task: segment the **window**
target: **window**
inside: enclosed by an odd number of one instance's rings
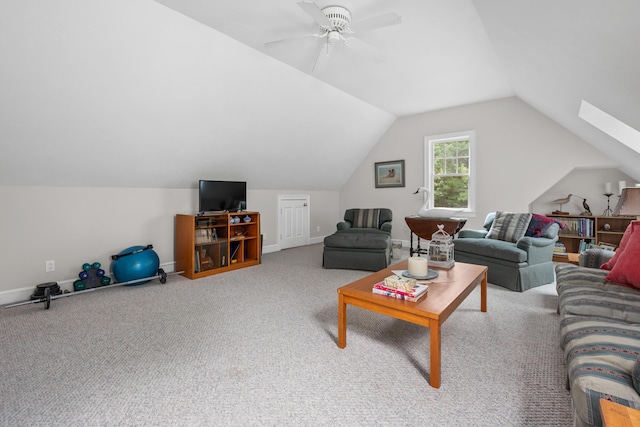
[[[469,214],[475,212],[475,130],[457,133],[425,137],[425,186],[430,189],[429,194],[429,206],[433,208],[451,208],[462,209]]]

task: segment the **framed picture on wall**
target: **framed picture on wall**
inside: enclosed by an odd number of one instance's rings
[[[375,162],[375,188],[400,187],[405,187],[405,160],[395,160],[397,161]]]

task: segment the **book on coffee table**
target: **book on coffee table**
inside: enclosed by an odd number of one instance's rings
[[[415,302],[417,301],[427,294],[428,289],[428,285],[415,283],[408,289],[397,288],[388,286],[387,282],[384,281],[377,283],[373,286],[372,291],[374,293],[391,297]]]

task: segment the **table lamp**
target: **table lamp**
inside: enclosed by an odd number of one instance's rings
[[[640,216],[640,187],[626,187],[621,190],[620,198],[614,210],[613,216]]]

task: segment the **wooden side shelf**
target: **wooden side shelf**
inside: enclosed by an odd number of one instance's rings
[[[184,271],[183,276],[192,279],[196,279],[232,270],[256,265],[261,262],[260,221],[260,214],[256,212],[238,212],[228,213],[223,213],[197,216],[180,214],[176,215],[175,243],[176,271]],[[239,218],[239,222],[234,222],[234,218]]]
[[[636,217],[596,217],[596,224],[595,228],[596,232],[596,243],[604,242],[618,246],[626,229],[630,222],[636,219]],[[609,230],[605,230],[605,224],[609,224]]]
[[[566,249],[569,254],[580,252],[580,244],[584,241],[598,245],[601,243],[606,243],[617,247],[629,223],[637,218],[636,217],[620,216],[591,216],[569,215],[558,215],[548,214],[547,216],[555,218],[565,223],[569,226],[559,234],[559,241],[563,243]],[[554,261],[562,259],[560,257],[554,257]]]
[[[552,261],[557,262],[563,262],[578,265],[579,263],[579,254],[577,253],[568,253],[567,256],[562,256],[554,254],[552,258]]]

